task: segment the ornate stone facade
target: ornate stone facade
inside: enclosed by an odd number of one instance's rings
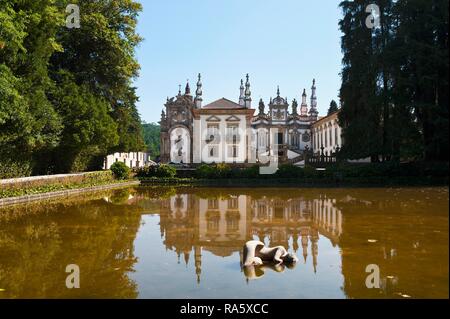
[[[278,156],[281,162],[289,161],[294,162],[302,160],[303,151],[313,148],[311,128],[312,124],[318,120],[316,89],[315,79],[312,86],[310,107],[308,109],[306,90],[303,90],[302,101],[299,109],[297,100],[293,99],[291,107],[287,98],[281,97],[279,87],[275,99],[270,99],[266,113],[263,99],[259,101],[257,115],[251,106],[252,102],[249,77],[247,74],[245,84],[241,79],[239,103],[223,98],[202,107],[203,84],[199,73],[195,98],[191,97],[189,82],[186,86],[184,95],[181,91],[181,85],[177,97],[168,98],[161,116],[161,163],[181,163],[186,164],[207,162],[243,163],[257,162],[259,156]]]
[[[185,89],[185,93],[181,95],[181,85],[177,97],[168,98],[165,105],[166,111],[162,111],[160,124],[161,128],[161,143],[160,147],[161,157],[161,162],[188,163],[192,163],[192,150],[191,152],[193,129],[193,118],[192,111],[196,106],[193,98],[190,93],[189,82]]]
[[[262,98],[259,103],[259,113],[253,118],[252,125],[256,132],[257,148],[257,155],[265,152],[269,153],[273,145],[277,145],[278,155],[282,162],[291,159],[300,158],[302,154],[305,150],[311,149],[311,125],[316,121],[318,116],[316,99],[315,94],[315,81],[313,81],[311,104],[311,108],[308,113],[308,107],[306,101],[306,90],[303,90],[302,101],[299,115],[298,110],[298,103],[295,98],[292,102],[292,110],[290,113],[288,99],[280,97],[280,90],[278,87],[276,98],[270,100],[268,113],[265,113],[265,106]]]

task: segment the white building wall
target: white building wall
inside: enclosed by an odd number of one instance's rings
[[[208,114],[210,115],[200,115],[200,120],[194,123],[195,136],[200,136],[200,142],[197,144],[194,140],[194,158],[200,162],[209,163],[244,163],[247,158],[247,154],[246,131],[247,127],[246,122],[246,115],[214,115]],[[236,125],[238,134],[236,143],[237,151],[237,157],[231,157],[228,149],[233,143],[228,139],[227,141],[227,128],[229,124]],[[208,124],[218,124],[218,141],[208,142],[206,141],[209,139]],[[232,116],[238,118],[240,121],[226,121]],[[216,150],[215,154],[211,156],[210,151],[213,146]],[[219,120],[207,121],[207,119],[211,119],[212,116]],[[196,130],[195,126],[199,126],[199,131]]]
[[[110,170],[111,165],[116,162],[121,162],[125,163],[128,167],[133,168],[143,167],[151,162],[149,153],[139,152],[121,153],[120,152],[108,155],[105,159],[103,169]]]
[[[342,131],[335,118],[330,118],[330,120],[321,122],[320,125],[315,125],[312,131],[313,137],[313,149],[314,153],[320,153],[322,150],[322,146],[324,147],[323,151],[325,155],[329,155],[334,152],[335,152],[338,147],[341,148],[342,146],[342,136],[341,138]]]
[[[171,147],[170,154],[170,162],[175,163],[190,163],[190,159],[191,141],[190,134],[189,130],[185,127],[174,127],[170,132],[170,143]]]

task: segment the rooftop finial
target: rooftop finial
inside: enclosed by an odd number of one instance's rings
[[[246,108],[250,108],[251,106],[251,100],[252,102],[251,96],[250,83],[249,79],[249,75],[247,72],[246,79],[246,83],[245,88],[246,86],[245,93],[245,103],[244,103]]]
[[[246,83],[245,87],[246,87],[245,91],[245,95],[247,98],[250,97],[251,94],[250,87],[251,86],[249,80],[249,74],[247,74],[246,77]]]
[[[196,91],[195,102],[196,108],[201,108],[202,102],[203,101],[202,96],[202,88],[201,75],[199,72],[198,76],[197,87]]]
[[[317,106],[316,87],[316,82],[314,78],[313,80],[313,84],[311,90],[311,103],[309,113],[313,118],[317,118],[318,114]]]
[[[240,91],[239,100],[239,104],[242,106],[246,105],[245,104],[245,89],[243,79],[241,79]]]
[[[277,97],[280,97],[280,89],[278,84],[277,89]]]
[[[199,72],[198,77],[197,86],[196,95],[198,97],[200,97],[202,94],[202,88],[201,75]]]
[[[189,79],[187,79],[187,83],[185,89],[185,95],[190,95],[191,91],[190,93]]]

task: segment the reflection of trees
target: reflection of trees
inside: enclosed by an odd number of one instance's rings
[[[3,296],[13,298],[46,298],[98,297],[131,298],[137,297],[136,284],[128,278],[127,272],[131,271],[136,259],[133,254],[133,242],[140,223],[140,216],[135,206],[129,205],[113,205],[102,200],[95,200],[90,202],[54,204],[44,207],[35,204],[33,208],[27,207],[35,213],[18,218],[0,221],[0,282],[5,291]],[[68,290],[65,286],[65,267],[69,264],[76,264],[80,266],[81,278],[81,289]],[[8,213],[14,215],[14,209],[10,208]]]
[[[384,298],[399,297],[398,293],[405,293],[416,298],[431,298],[448,296],[448,252],[448,191],[444,189],[412,189],[379,189],[375,192],[369,189],[363,190],[355,190],[351,196],[343,196],[337,200],[336,205],[345,212],[344,230],[340,242],[342,253],[342,272],[344,276],[344,291],[349,298]],[[381,289],[367,289],[365,285],[366,274],[365,267],[369,264],[375,264],[380,267]],[[447,283],[443,285],[437,281],[447,277]]]

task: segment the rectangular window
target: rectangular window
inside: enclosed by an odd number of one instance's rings
[[[227,143],[232,144],[237,144],[239,140],[238,125],[234,124],[232,125],[228,125],[227,128]]]
[[[237,158],[238,156],[238,146],[236,145],[229,145],[227,148],[228,152],[226,153],[228,153],[228,157],[231,158]]]
[[[207,127],[207,132],[206,141],[209,143],[217,144],[219,143],[219,139],[218,138],[220,133],[219,128],[219,124],[215,123],[213,124],[208,124]]]

